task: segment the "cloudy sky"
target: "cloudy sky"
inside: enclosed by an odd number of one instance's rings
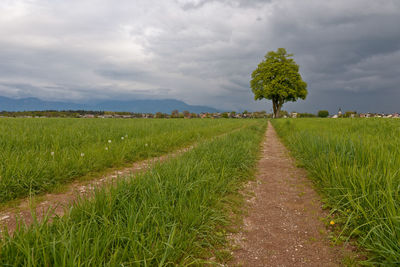
[[[307,99],[293,104],[285,104],[284,109],[313,112],[322,109],[336,110],[340,107],[344,110],[383,112],[400,111],[400,0],[338,0],[332,1],[310,0],[258,0],[143,0],[0,0],[0,96],[17,97],[36,97],[48,100],[66,100],[78,102],[99,99],[175,98],[191,104],[206,105],[228,110],[271,110],[271,105],[266,101],[254,101],[249,85],[250,75],[267,52],[282,47],[293,53],[303,78],[308,84],[309,95]]]

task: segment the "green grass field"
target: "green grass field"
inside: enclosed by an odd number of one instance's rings
[[[50,222],[37,222],[28,227],[22,225],[9,237],[5,230],[0,245],[0,265],[53,266],[125,266],[204,265],[213,257],[223,257],[222,250],[226,244],[226,231],[232,220],[232,212],[238,207],[241,197],[238,191],[253,175],[260,145],[266,126],[266,120],[178,120],[24,119],[0,119],[1,163],[0,200],[4,202],[15,198],[47,191],[87,174],[99,172],[111,167],[120,167],[128,163],[163,154],[194,143],[199,144],[194,149],[166,162],[159,163],[149,171],[119,182],[114,187],[98,190],[93,199],[81,199],[65,215]],[[334,240],[341,242],[353,239],[368,252],[368,260],[362,264],[396,266],[400,260],[400,119],[279,119],[271,121],[282,139],[298,160],[308,171],[324,199],[325,205],[331,209],[337,232]]]
[[[173,137],[190,135],[197,137],[199,132],[204,131],[203,135],[208,135],[224,132],[240,127],[241,129],[201,143],[192,150],[178,157],[157,165],[147,172],[118,182],[116,186],[97,191],[93,199],[83,199],[73,206],[64,217],[54,219],[52,223],[35,223],[28,228],[21,226],[12,237],[5,234],[0,242],[0,265],[5,266],[167,266],[205,265],[213,255],[219,257],[218,251],[226,242],[226,230],[232,219],[232,213],[242,196],[237,192],[253,175],[260,145],[266,126],[266,120],[220,121],[165,121],[138,121],[142,128],[129,128],[129,122],[119,121],[111,122],[121,130],[114,129],[112,138],[109,128],[94,138],[103,149],[109,137],[120,145],[123,141],[116,140],[129,129],[129,137],[141,140],[133,129],[141,133],[143,125],[147,125],[152,129],[151,133],[159,132],[161,136],[159,140],[152,135],[142,134],[143,141],[136,141],[142,145],[153,140],[152,146],[162,146],[163,142],[173,144],[177,142]],[[100,126],[93,121],[93,127],[104,127],[106,123]],[[63,126],[65,122],[55,121]],[[192,140],[186,136],[183,140]],[[173,133],[172,128],[178,133]]]
[[[365,264],[395,266],[400,264],[400,120],[386,119],[282,119],[274,120],[273,124],[281,137],[296,157],[306,168],[326,199],[327,204],[331,209],[341,230],[338,240],[346,240],[350,237],[355,237],[358,243],[372,253]]]
[[[248,120],[155,120],[137,119],[132,120],[114,119],[23,119],[1,118],[0,123],[0,204],[13,199],[50,191],[56,187],[88,174],[101,171],[111,167],[119,167],[125,164],[147,158],[161,155],[196,142],[240,128],[253,123]]]

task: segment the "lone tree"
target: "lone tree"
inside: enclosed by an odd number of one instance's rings
[[[292,58],[293,54],[288,54],[284,48],[278,48],[277,51],[271,51],[266,54],[264,59],[253,72],[250,84],[256,100],[267,99],[272,100],[273,106],[274,117],[277,118],[284,103],[290,101],[297,101],[298,98],[305,99],[307,95],[307,83],[303,81],[301,76],[299,73],[299,67]]]

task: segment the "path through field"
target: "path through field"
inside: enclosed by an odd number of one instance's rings
[[[11,235],[17,227],[17,222],[22,220],[28,225],[33,224],[32,210],[34,211],[37,218],[40,222],[48,213],[49,218],[56,216],[61,216],[65,213],[65,209],[69,207],[79,197],[89,197],[92,195],[96,188],[115,183],[118,179],[122,179],[149,169],[151,165],[157,162],[161,162],[181,154],[193,148],[195,144],[188,147],[180,149],[162,156],[149,159],[134,163],[129,167],[110,172],[102,176],[86,181],[77,181],[73,182],[67,186],[67,189],[60,193],[48,193],[41,197],[34,197],[32,202],[29,198],[24,199],[17,207],[9,208],[0,211],[0,232],[6,226]]]
[[[255,193],[254,197],[248,200],[248,214],[245,218],[243,228],[239,233],[232,236],[233,245],[239,247],[234,252],[231,266],[336,266],[340,265],[344,252],[342,248],[331,246],[327,238],[326,225],[320,220],[326,216],[321,208],[321,203],[318,196],[312,188],[311,182],[307,179],[305,170],[296,167],[294,162],[290,157],[287,150],[278,138],[273,126],[269,122],[266,138],[263,144],[262,157],[258,164],[258,174],[255,182],[249,185],[251,190]]]
[[[106,173],[107,174],[85,181],[78,181],[73,182],[67,186],[66,190],[60,193],[48,193],[40,197],[27,198],[23,200],[15,207],[0,210],[0,236],[4,227],[7,227],[9,233],[11,234],[15,231],[18,221],[23,221],[28,225],[33,224],[32,210],[37,218],[40,222],[47,214],[50,219],[56,216],[62,216],[69,207],[73,205],[74,201],[80,197],[90,197],[97,188],[110,185],[120,179],[126,178],[139,172],[148,170],[154,163],[164,161],[182,154],[194,148],[197,144],[197,142],[187,147],[179,149],[162,156],[149,159],[134,163],[129,167]],[[229,132],[212,137],[213,139],[222,137],[234,132],[238,131],[244,127],[240,127]]]

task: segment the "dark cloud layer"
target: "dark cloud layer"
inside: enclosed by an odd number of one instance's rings
[[[78,0],[61,1],[41,0],[4,0],[0,4],[0,95],[19,97],[33,96],[45,99],[82,101],[98,98],[108,99],[147,98],[176,98],[192,104],[209,105],[224,109],[263,109],[270,110],[271,106],[267,101],[254,101],[249,85],[250,74],[268,51],[283,47],[294,54],[302,75],[309,86],[309,95],[306,101],[286,105],[286,109],[312,112],[326,108],[333,112],[339,108],[376,112],[400,111],[400,29],[400,2],[396,0],[346,0],[330,1],[310,0],[304,1],[290,0],[272,1],[252,0],[200,0],[134,1]]]

